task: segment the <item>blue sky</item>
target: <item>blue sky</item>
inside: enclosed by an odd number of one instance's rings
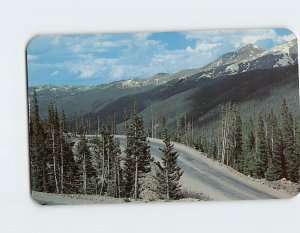
[[[203,66],[225,53],[237,50],[247,44],[254,43],[265,48],[270,48],[294,37],[293,33],[286,29],[251,29],[247,30],[227,30],[205,31],[169,32],[147,33],[98,34],[74,35],[45,35],[34,37],[29,43],[27,49],[28,73],[29,86],[49,84],[56,85],[93,85],[110,82],[123,79],[136,78],[143,78],[161,72],[174,73],[183,69],[194,68],[198,68]]]

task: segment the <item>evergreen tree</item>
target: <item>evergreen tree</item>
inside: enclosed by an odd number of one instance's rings
[[[90,147],[92,151],[92,165],[96,172],[96,178],[95,183],[100,186],[95,188],[96,192],[102,195],[105,193],[110,196],[119,197],[120,195],[121,175],[120,160],[121,152],[119,140],[113,139],[114,135],[113,124],[108,121],[102,125],[102,127],[100,131],[101,137],[97,137],[93,139]]]
[[[231,165],[232,157],[232,149],[234,136],[233,133],[233,105],[231,102],[227,102],[226,105],[221,107],[220,119],[221,125],[221,140],[220,138],[221,144],[221,163],[223,163],[227,165]]]
[[[70,169],[70,165],[68,166],[66,166],[66,162],[69,162],[69,159],[66,157],[70,156],[71,151],[70,147],[66,142],[64,134],[66,130],[65,115],[63,109],[62,112],[61,116],[58,120],[58,116],[57,111],[56,109],[57,119],[55,120],[59,121],[59,147],[60,162],[59,166],[60,170],[60,192],[63,193],[64,193],[65,184],[65,178],[66,174],[69,174],[69,172],[70,171],[66,171],[66,167],[67,169],[68,170]]]
[[[181,141],[181,123],[178,116],[175,119],[174,117],[174,121],[175,131],[173,135],[173,140],[176,142],[180,143]]]
[[[98,135],[91,140],[90,152],[91,150],[91,162],[96,175],[95,179],[95,194],[100,194],[101,196],[101,191],[102,183],[104,176],[104,171],[105,165],[104,161],[103,144],[102,138]],[[100,134],[100,129],[98,129],[98,130]]]
[[[111,125],[108,121],[107,123],[103,125],[100,134],[101,132],[101,145],[102,159],[101,184],[100,195],[101,195],[106,191],[107,193],[107,189],[110,182],[111,168],[111,160],[113,148],[113,138]]]
[[[141,184],[141,180],[147,172],[148,173],[151,169],[151,163],[153,159],[150,154],[150,152],[145,132],[144,131],[144,125],[143,118],[137,114],[137,108],[134,102],[130,123],[127,130],[126,135],[126,148],[125,152],[126,154],[124,163],[125,195],[127,197],[132,197],[137,199],[142,189]]]
[[[121,161],[121,154],[120,143],[118,139],[114,139],[112,143],[112,148],[111,165],[110,176],[108,188],[108,194],[109,196],[120,197],[121,195],[123,185],[122,178],[122,170],[120,165]]]
[[[283,159],[282,163],[286,164],[285,165],[285,172],[283,169],[283,176],[292,181],[297,181],[298,179],[298,161],[299,163],[298,157],[296,153],[294,132],[294,128],[293,117],[287,106],[285,99],[284,99],[280,109],[281,117],[281,127],[283,142]]]
[[[178,156],[177,152],[173,151],[173,146],[170,141],[170,136],[168,135],[168,131],[166,125],[165,117],[164,116],[163,125],[163,140],[165,144],[165,147],[159,149],[163,152],[162,163],[156,162],[158,168],[156,172],[157,188],[157,192],[161,199],[171,200],[178,199],[180,196],[180,186],[179,181],[183,173],[177,163]]]
[[[251,151],[255,149],[255,143],[254,124],[252,119],[250,116],[249,122],[249,126],[248,131],[249,131],[247,139],[248,139],[247,142],[247,147],[248,151]]]
[[[92,165],[91,155],[90,152],[87,139],[86,138],[84,131],[81,131],[81,134],[79,138],[79,140],[76,145],[75,143],[74,159],[77,164],[79,173],[80,175],[79,177],[80,181],[79,183],[81,187],[78,187],[82,194],[88,194],[93,193],[93,190],[95,190],[95,182],[93,182],[95,178],[95,171]]]
[[[237,105],[227,101],[226,105],[221,107],[221,112],[220,117],[221,127],[220,140],[221,146],[220,150],[221,158],[221,162],[231,166],[240,171],[244,170],[243,169],[243,152],[242,129],[242,122],[238,107]]]
[[[244,146],[244,155],[243,168],[243,172],[247,175],[253,175],[253,173],[255,162],[254,157],[255,159],[255,143],[254,124],[252,119],[250,116],[249,121],[247,127],[248,133],[246,137],[246,142]]]
[[[234,115],[235,122],[234,120],[233,135],[234,139],[233,148],[233,156],[234,160],[233,163],[233,167],[239,171],[243,171],[243,149],[242,130],[242,122],[238,107],[236,106],[234,110]]]
[[[188,146],[193,146],[193,137],[192,124],[189,122],[188,122],[186,127],[185,138],[185,144]]]
[[[281,169],[282,171],[282,164],[281,164],[283,153],[283,146],[281,132],[278,126],[277,117],[273,114],[272,110],[268,118],[268,144],[269,150],[268,167],[265,176],[267,180],[277,180],[281,178],[283,174],[282,175]]]
[[[80,176],[76,165],[70,143],[66,143],[62,146],[64,146],[64,152],[63,159],[64,157],[63,164],[63,180],[62,184],[63,184],[62,192],[65,193],[78,193],[79,181],[77,178]]]
[[[33,102],[33,111],[30,115],[29,132],[29,148],[30,152],[31,174],[31,186],[32,190],[43,192],[49,192],[48,183],[48,177],[46,171],[47,154],[48,154],[47,148],[45,143],[46,137],[45,133],[39,113],[39,106],[36,92],[34,89],[33,99],[32,104]]]
[[[257,113],[255,132],[256,133],[255,140],[255,149],[254,168],[253,175],[258,178],[264,177],[264,174],[267,169],[268,163],[268,154],[267,150],[265,132],[265,128],[261,112]]]
[[[49,176],[49,182],[51,185],[52,189],[54,188],[56,193],[60,193],[59,180],[59,147],[60,149],[59,143],[60,129],[58,116],[57,109],[55,109],[53,103],[50,103],[48,110],[47,130],[48,148],[50,152],[50,154],[52,158],[49,162],[47,168]]]

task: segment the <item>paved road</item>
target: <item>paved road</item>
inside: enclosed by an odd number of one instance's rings
[[[240,174],[225,166],[221,166],[219,163],[215,162],[208,158],[202,153],[198,151],[177,143],[174,143],[174,148],[179,154],[179,164],[184,172],[181,180],[183,187],[184,187],[196,192],[201,192],[207,195],[214,200],[243,200],[266,199],[273,199],[289,197],[286,193],[280,192],[269,187],[258,183],[245,176]],[[159,160],[161,156],[161,152],[159,148],[163,147],[163,142],[158,139],[148,138],[150,147],[151,153],[156,160]],[[122,149],[125,148],[125,136],[116,136],[120,141]]]

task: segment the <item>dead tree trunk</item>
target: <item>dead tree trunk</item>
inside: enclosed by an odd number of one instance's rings
[[[83,165],[82,163],[83,167],[83,193],[86,194],[87,194],[87,184],[86,169],[86,156],[84,151],[83,156]]]
[[[104,184],[104,179],[105,173],[104,175],[105,170],[104,172],[105,168],[105,141],[103,136],[102,138],[103,145],[102,150],[102,163],[101,180],[102,178],[101,182],[100,195],[102,195]]]
[[[54,129],[52,132],[52,147],[53,163],[53,167],[54,177],[56,189],[56,192],[59,193],[59,189],[57,177],[56,164],[55,146],[55,140]]]
[[[99,116],[97,118],[97,133],[99,136],[100,131],[100,127]]]
[[[107,161],[107,179],[109,183],[110,180],[110,148],[109,139],[108,141],[108,146]]]
[[[168,202],[170,198],[169,193],[170,189],[169,184],[168,169],[168,165],[166,165],[166,175],[165,173],[166,177],[166,199]]]
[[[135,178],[134,193],[134,199],[137,200],[138,196],[138,158],[136,155],[135,168]]]
[[[118,194],[119,199],[121,194],[120,179],[120,170],[119,161],[118,159],[117,166],[117,180]]]
[[[63,165],[64,167],[63,154],[63,144],[61,141],[61,146],[60,150],[61,149],[60,153],[61,157],[61,193],[63,193],[64,185],[64,170]]]
[[[151,107],[151,136],[153,139],[154,133],[154,124],[153,115],[153,111]]]

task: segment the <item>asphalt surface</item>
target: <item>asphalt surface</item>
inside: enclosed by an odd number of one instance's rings
[[[174,143],[174,148],[179,154],[178,161],[179,165],[184,172],[184,173],[181,179],[182,186],[194,192],[201,192],[215,200],[246,200],[269,199],[285,198],[289,196],[271,188],[266,185],[257,184],[257,182],[251,180],[247,177],[217,163],[208,158],[201,152],[180,144]],[[149,138],[148,137],[151,153],[156,161],[161,158],[162,154],[160,150],[158,149],[164,146],[162,140]],[[126,144],[125,137],[123,136],[116,136],[120,141],[122,149],[124,149]]]

